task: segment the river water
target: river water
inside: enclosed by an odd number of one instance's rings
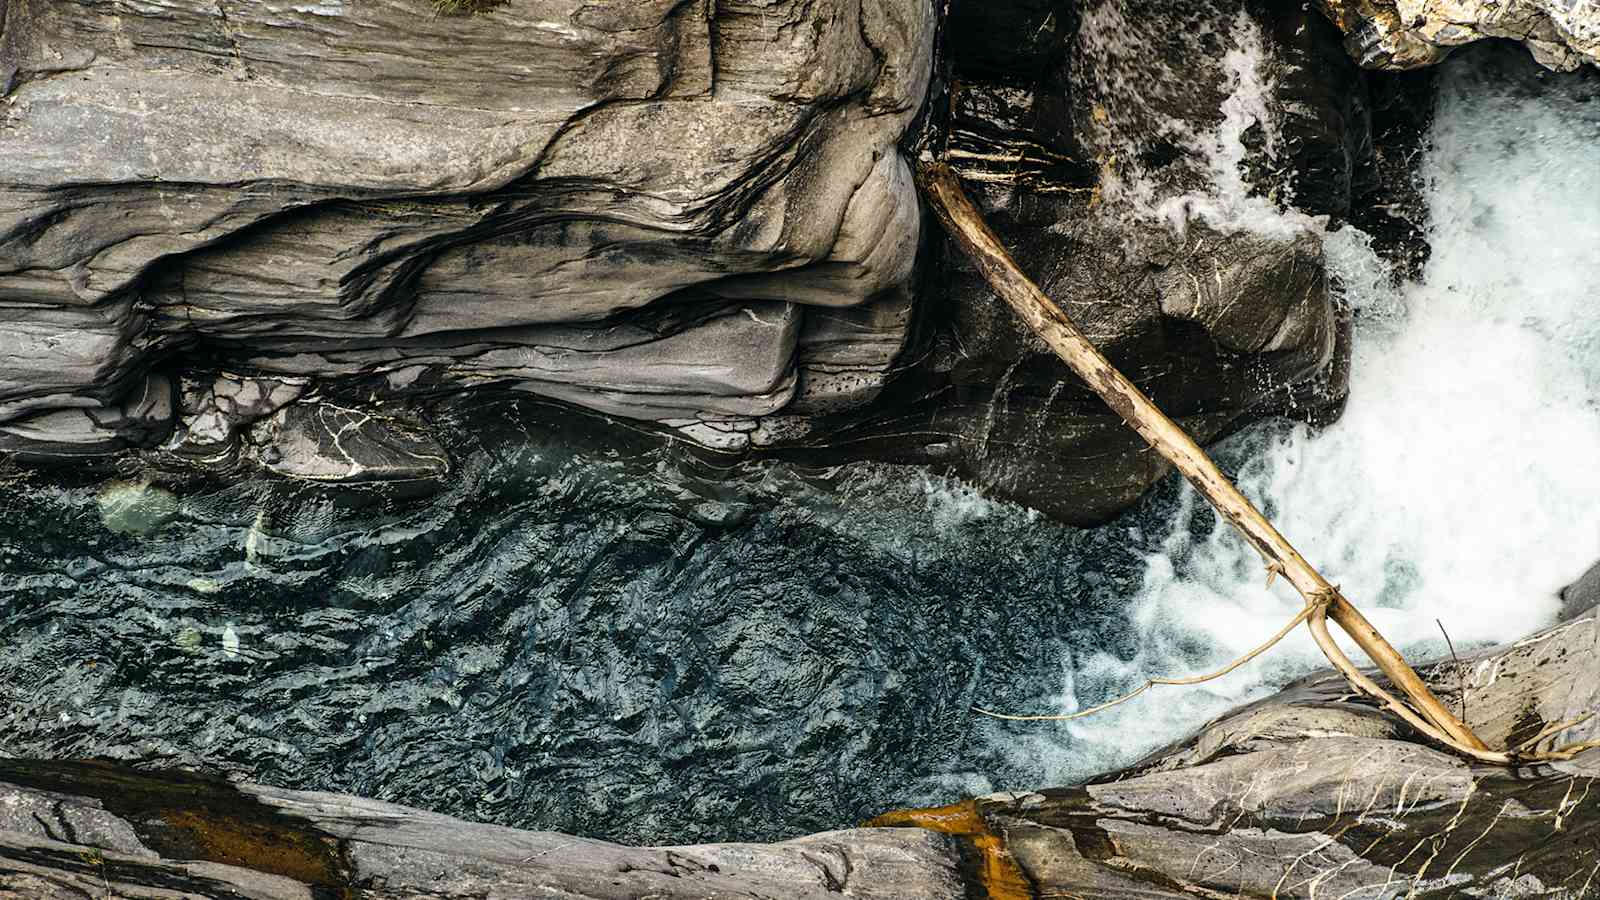
[[[1182,736],[1210,716],[1319,665],[1302,636],[1226,679],[1196,688],[1160,688],[1111,712],[1069,723],[1001,723],[969,711],[1061,712],[1097,703],[1154,675],[1196,673],[1259,642],[1299,608],[1187,489],[1170,479],[1110,526],[1072,529],[916,470],[865,463],[817,471],[769,461],[716,472],[681,448],[549,409],[506,409],[527,423],[521,438],[467,454],[451,488],[427,500],[350,500],[313,487],[255,482],[174,497],[31,477],[0,486],[0,755],[108,757],[156,765],[208,766],[277,785],[354,792],[482,820],[633,841],[773,838],[853,823],[888,808],[1079,779]],[[1438,619],[1459,646],[1509,638],[1550,621],[1558,589],[1600,556],[1600,102],[1594,81],[1541,77],[1490,52],[1447,63],[1425,176],[1434,223],[1425,282],[1394,289],[1356,231],[1327,234],[1329,260],[1357,314],[1352,393],[1347,416],[1322,432],[1267,422],[1225,442],[1220,457],[1289,535],[1396,642],[1421,655],[1442,650]]]

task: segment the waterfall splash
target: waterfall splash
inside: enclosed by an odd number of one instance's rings
[[[1458,646],[1503,640],[1549,623],[1558,607],[1557,592],[1600,556],[1600,296],[1600,105],[1558,88],[1533,91],[1522,67],[1501,67],[1478,57],[1445,67],[1425,177],[1433,254],[1421,283],[1394,288],[1362,233],[1349,228],[1326,235],[1328,262],[1356,313],[1350,402],[1343,420],[1320,432],[1279,423],[1258,426],[1230,441],[1221,454],[1235,466],[1241,489],[1264,509],[1283,533],[1398,646],[1421,658],[1445,651],[1440,623]],[[1248,651],[1294,614],[1303,602],[1283,581],[1269,589],[1258,557],[1185,486],[1167,535],[1151,555],[1131,612],[1140,650],[1132,659],[1082,646],[1074,655],[1059,702],[1065,711],[1102,702],[1154,675],[1189,676]],[[1165,742],[1323,660],[1303,630],[1242,671],[1200,688],[1161,688],[1124,706],[1060,727],[1066,737],[1050,749],[1057,777],[1080,777]]]

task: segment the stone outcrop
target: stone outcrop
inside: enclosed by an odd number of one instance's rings
[[[1437,64],[1458,46],[1490,38],[1500,38],[1521,42],[1544,67],[1570,72],[1586,64],[1600,66],[1600,6],[1588,0],[1317,0],[1318,6],[1346,33],[1348,52],[1366,68],[1407,69]]]
[[[249,897],[258,900],[308,900],[319,897],[417,898],[545,897],[596,900],[783,897],[960,900],[965,896],[952,839],[926,831],[863,829],[815,835],[777,844],[731,844],[657,848],[632,848],[548,832],[530,832],[466,822],[405,807],[343,795],[288,791],[181,774],[149,775],[97,764],[0,762],[0,893],[42,900],[89,897]]]
[[[1265,412],[1288,411],[1319,421],[1338,415],[1346,389],[1339,368],[1344,317],[1330,297],[1315,215],[1345,216],[1370,172],[1371,149],[1363,77],[1340,49],[1338,33],[1314,13],[1217,0],[1182,4],[1097,0],[1071,3],[955,3],[947,29],[949,125],[941,148],[1023,268],[1141,388],[1202,441],[1214,439]],[[933,279],[943,285],[942,322],[925,363],[941,396],[923,419],[949,436],[942,449],[965,476],[1001,494],[1024,498],[1065,494],[1078,499],[1081,521],[1120,510],[1167,468],[995,299],[975,270],[946,244]]]
[[[139,773],[106,764],[0,761],[0,889],[31,897],[249,896],[266,900],[336,896],[436,898],[474,897],[663,898],[843,897],[918,900],[1083,896],[1148,900],[1234,896],[1294,898],[1505,897],[1590,898],[1600,891],[1600,747],[1565,761],[1507,769],[1481,766],[1414,742],[1403,724],[1350,693],[1341,677],[1325,672],[1219,719],[1188,739],[1117,773],[1078,786],[980,797],[948,808],[887,814],[868,826],[772,844],[728,844],[638,849],[570,836],[483,825],[350,796],[290,791],[181,773]],[[1563,728],[1550,727],[1600,711],[1600,626],[1593,610],[1509,646],[1426,668],[1423,673],[1487,741],[1497,746],[1566,744],[1600,736],[1594,718]]]
[[[72,455],[149,445],[177,428],[173,445],[213,450],[261,415],[192,399],[220,380],[360,381],[364,398],[493,385],[574,401],[609,413],[685,425],[858,403],[872,396],[907,337],[910,277],[921,225],[910,178],[894,144],[921,104],[929,74],[933,19],[925,0],[756,3],[654,2],[600,5],[554,0],[518,0],[473,17],[433,17],[425,1],[221,3],[181,0],[144,4],[8,0],[0,9],[0,353],[0,439],[11,448]]]
[[[34,460],[109,460],[168,471],[262,470],[311,479],[429,481],[451,465],[429,428],[429,407],[486,391],[526,392],[651,425],[709,447],[928,464],[1079,523],[1101,520],[1123,507],[1166,470],[1015,324],[967,267],[925,229],[901,146],[913,124],[981,190],[989,213],[1022,260],[1155,399],[1206,440],[1272,411],[1325,420],[1342,402],[1341,313],[1330,299],[1313,216],[1345,217],[1375,177],[1364,77],[1341,52],[1338,32],[1316,13],[1223,0],[1192,4],[1057,0],[769,2],[510,0],[475,16],[431,16],[424,0],[278,2],[3,0],[0,34],[0,449]]]
[[[988,828],[999,835],[1033,885],[1106,897],[1164,898],[1230,896],[1388,898],[1397,897],[1543,897],[1579,900],[1600,892],[1600,748],[1567,761],[1506,768],[1479,765],[1413,741],[1405,725],[1352,697],[1343,679],[1329,672],[1296,682],[1274,697],[1222,717],[1188,740],[1083,786],[975,800]],[[1600,712],[1600,628],[1593,608],[1574,619],[1499,649],[1433,665],[1421,672],[1486,742],[1495,747],[1564,745],[1600,737],[1600,725],[1591,718],[1567,728],[1552,728]]]

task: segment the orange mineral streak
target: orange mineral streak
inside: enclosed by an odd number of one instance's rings
[[[1030,881],[1015,859],[1006,848],[1002,837],[992,832],[977,809],[976,800],[969,799],[948,806],[922,809],[898,810],[883,814],[865,823],[865,827],[916,827],[964,838],[975,851],[979,863],[976,875],[980,885],[990,900],[1032,900],[1037,896]]]

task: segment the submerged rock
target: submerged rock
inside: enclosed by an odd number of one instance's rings
[[[96,497],[102,523],[110,530],[118,533],[139,535],[157,531],[177,517],[179,512],[179,503],[172,491],[144,482],[127,482],[120,481],[110,483],[101,488]]]
[[[442,477],[450,471],[446,452],[422,426],[374,408],[352,408],[328,401],[308,401],[283,408],[250,431],[251,450],[269,471],[304,480],[345,482],[386,481],[431,481]]]
[[[119,895],[296,898],[356,890],[363,895],[432,898],[514,896],[704,898],[843,897],[921,900],[1087,896],[1146,900],[1230,896],[1389,898],[1408,897],[1593,897],[1600,863],[1599,747],[1566,761],[1503,769],[1478,765],[1413,741],[1403,724],[1349,692],[1342,678],[1330,672],[1299,681],[1278,695],[1220,718],[1194,736],[1124,770],[1072,787],[982,797],[942,809],[891,813],[864,827],[771,844],[725,844],[639,849],[571,836],[471,823],[414,809],[343,795],[291,791],[182,773],[135,772],[108,764],[0,761],[0,885],[28,896],[63,897],[113,891]],[[1554,728],[1600,709],[1600,627],[1593,609],[1576,619],[1501,648],[1423,670],[1426,677],[1491,746],[1566,744],[1600,736],[1595,720]]]

